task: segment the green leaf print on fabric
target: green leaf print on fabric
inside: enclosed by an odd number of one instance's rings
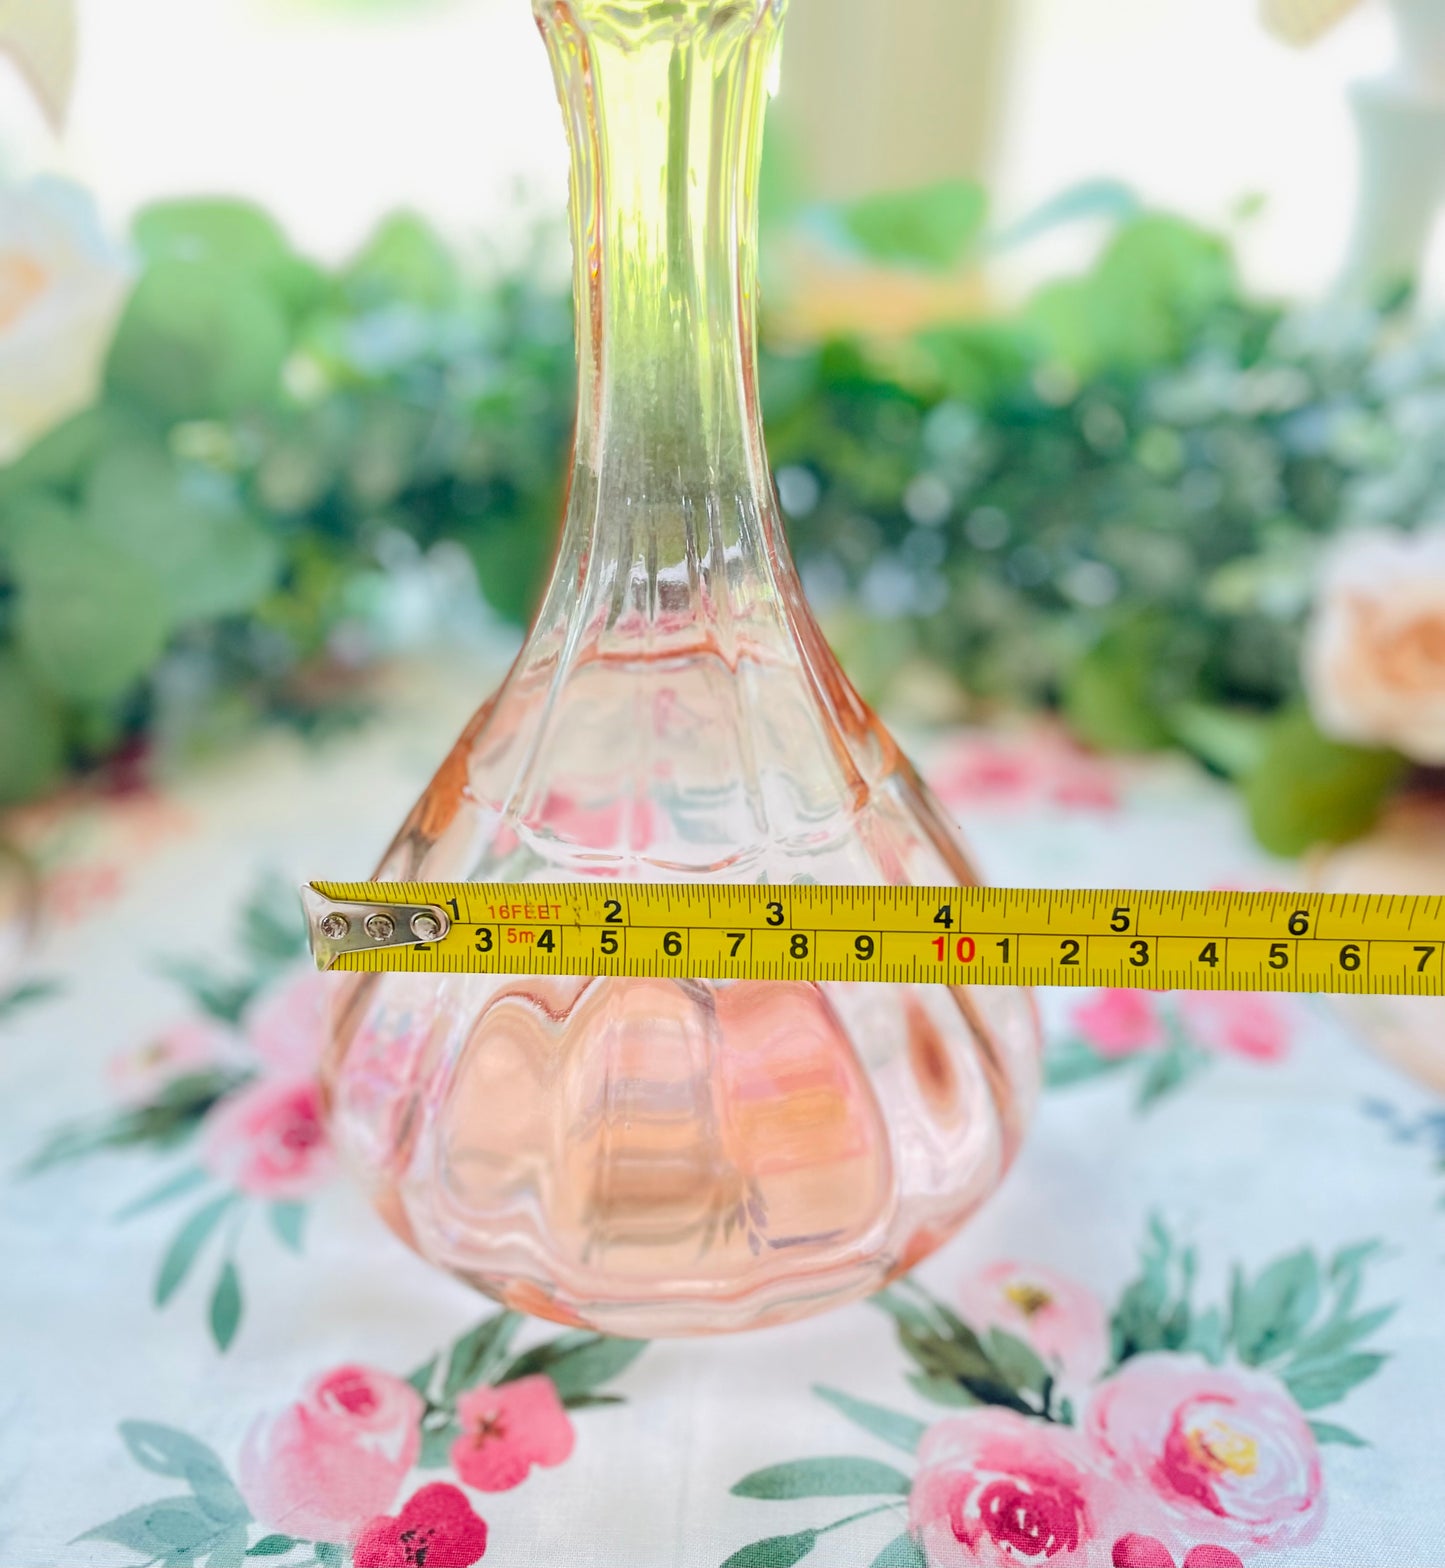
[[[154,1288],[154,1299],[157,1306],[164,1306],[181,1286],[196,1262],[202,1249],[227,1213],[238,1201],[235,1195],[228,1193],[209,1201],[191,1215],[174,1238],[163,1259]]]
[[[1129,1080],[1135,1087],[1135,1110],[1141,1114],[1150,1111],[1223,1060],[1235,1059],[1255,1067],[1266,1067],[1286,1059],[1294,1032],[1294,1012],[1288,999],[1260,994],[1220,992],[1179,992],[1163,994],[1120,988],[1093,991],[1071,1009],[1071,1031],[1049,1045],[1045,1060],[1045,1082],[1049,1088],[1064,1089],[1109,1077]]]
[[[0,1023],[9,1023],[15,1015],[43,1001],[54,999],[63,993],[63,987],[59,980],[40,978],[19,983],[4,991],[0,991]]]
[[[460,1392],[478,1382],[488,1381],[493,1371],[498,1369],[505,1359],[510,1344],[523,1321],[520,1315],[512,1312],[502,1312],[480,1323],[476,1328],[456,1342],[449,1357],[442,1395],[444,1400],[454,1399]]]
[[[922,1550],[910,1535],[906,1533],[893,1538],[873,1560],[870,1568],[929,1568]]]
[[[212,1336],[218,1348],[224,1351],[229,1348],[240,1325],[243,1307],[243,1299],[239,1276],[234,1262],[228,1258],[223,1265],[212,1294],[209,1309],[209,1320]]]
[[[1120,1290],[1112,1309],[1086,1284],[1047,1264],[997,1260],[961,1281],[947,1301],[906,1278],[873,1299],[891,1320],[906,1363],[900,1377],[923,1400],[937,1407],[931,1420],[821,1384],[813,1393],[874,1440],[911,1457],[910,1473],[872,1457],[800,1457],[750,1472],[730,1489],[740,1499],[775,1501],[838,1495],[890,1495],[897,1500],[793,1535],[755,1541],[726,1560],[729,1565],[801,1560],[821,1536],[906,1504],[909,1529],[867,1557],[861,1544],[851,1559],[881,1568],[923,1568],[928,1562],[1023,1562],[1058,1556],[1096,1563],[1235,1563],[1260,1549],[1309,1545],[1325,1515],[1323,1445],[1339,1450],[1366,1446],[1365,1436],[1315,1415],[1373,1377],[1387,1357],[1365,1343],[1391,1320],[1393,1306],[1359,1306],[1377,1243],[1347,1246],[1328,1258],[1301,1246],[1254,1269],[1234,1268],[1226,1303],[1199,1300],[1200,1258],[1156,1216],[1146,1228],[1136,1276]]]
[[[154,1473],[184,1479],[208,1513],[219,1519],[244,1520],[247,1516],[246,1507],[219,1458],[209,1447],[177,1429],[151,1422],[124,1421],[117,1428],[129,1453],[136,1462]]]
[[[320,1049],[323,978],[303,962],[304,927],[292,888],[274,877],[263,880],[237,914],[231,964],[224,974],[192,958],[166,960],[160,968],[181,981],[199,1014],[181,1018],[115,1055],[107,1065],[107,1083],[122,1105],[107,1114],[58,1128],[31,1158],[25,1173],[34,1176],[77,1160],[109,1153],[162,1155],[185,1147],[193,1152],[185,1164],[156,1176],[114,1214],[118,1222],[135,1222],[195,1195],[201,1199],[165,1247],[153,1292],[155,1307],[164,1308],[180,1291],[219,1232],[224,1243],[206,1298],[205,1321],[215,1347],[224,1352],[234,1343],[242,1326],[245,1298],[237,1242],[249,1213],[262,1208],[275,1242],[292,1253],[301,1253],[307,1201],[332,1174],[333,1159],[322,1121],[315,1075]]]
[[[892,1466],[865,1458],[841,1456],[802,1460],[770,1466],[753,1472],[739,1480],[731,1489],[734,1496],[778,1500],[814,1497],[863,1496],[890,1494],[906,1495],[909,1489],[909,1477]]]
[[[806,1530],[790,1535],[765,1538],[742,1548],[727,1558],[721,1568],[790,1568],[811,1553],[817,1543],[818,1531]]]
[[[538,1364],[559,1369],[574,1387],[594,1388],[634,1362],[646,1344],[566,1332],[510,1357],[510,1343],[525,1321],[513,1312],[491,1313],[407,1378],[351,1362],[306,1379],[295,1398],[244,1424],[235,1480],[215,1451],[180,1430],[151,1421],[126,1421],[118,1429],[131,1459],[150,1474],[185,1483],[187,1491],[151,1500],[97,1526],[78,1539],[109,1541],[139,1555],[148,1568],[242,1568],[247,1560],[299,1557],[295,1564],[346,1568],[354,1550],[370,1559],[469,1568],[486,1552],[489,1531],[460,1486],[443,1479],[405,1490],[414,1469],[451,1467],[460,1483],[490,1494],[519,1486],[534,1466],[557,1466],[571,1456],[576,1435],[560,1391],[547,1372],[525,1370]],[[229,1262],[222,1271],[211,1305],[217,1336],[223,1340],[240,1311],[239,1280]],[[590,1404],[621,1403],[621,1395],[579,1394]],[[908,1480],[894,1471],[892,1489]]]
[[[130,1421],[121,1423],[119,1432],[133,1460],[152,1473],[185,1481],[191,1492],[146,1503],[84,1533],[76,1540],[103,1540],[119,1544],[169,1568],[185,1568],[208,1553],[208,1564],[236,1560],[244,1556],[250,1513],[218,1456],[211,1449],[178,1429],[151,1422]]]
[[[814,1385],[813,1392],[866,1431],[909,1454],[914,1453],[926,1429],[926,1423],[915,1418],[851,1396],[826,1386]]]

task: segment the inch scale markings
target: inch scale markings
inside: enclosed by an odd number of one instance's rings
[[[1206,892],[592,883],[376,883],[323,881],[302,889],[317,966],[334,970],[694,977],[710,979],[1026,985],[1445,994],[1445,896]]]

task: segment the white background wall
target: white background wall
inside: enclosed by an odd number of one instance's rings
[[[113,222],[156,195],[200,191],[242,192],[265,201],[305,245],[328,256],[343,252],[386,208],[409,203],[460,235],[506,236],[518,206],[557,211],[564,198],[564,151],[545,61],[526,0],[398,0],[341,6],[338,0],[81,0],[81,69],[68,133],[51,139],[7,68],[0,64],[0,143],[14,172],[53,168],[90,183]],[[1371,0],[1311,51],[1292,51],[1263,34],[1252,0],[1003,0],[1015,22],[993,182],[1001,215],[1018,214],[1071,182],[1100,175],[1121,177],[1161,203],[1221,222],[1244,195],[1263,195],[1268,204],[1242,238],[1249,272],[1264,287],[1311,291],[1323,287],[1339,261],[1352,201],[1355,156],[1345,87],[1353,79],[1381,69],[1390,54],[1385,16]],[[874,0],[920,20],[937,0]],[[1055,249],[1029,260],[1030,273],[1068,259]]]

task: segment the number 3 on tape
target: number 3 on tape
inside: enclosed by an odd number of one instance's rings
[[[721,980],[774,980],[1355,992],[1445,994],[1445,897],[1216,892],[593,883],[462,884],[313,882],[302,890],[313,952],[320,968],[331,970],[694,977]]]

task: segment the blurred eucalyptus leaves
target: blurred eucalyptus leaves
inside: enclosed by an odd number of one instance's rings
[[[841,332],[803,345],[765,327],[761,372],[770,448],[803,573],[852,674],[871,696],[900,700],[926,669],[973,715],[1056,706],[1083,740],[1110,750],[1180,746],[1244,784],[1262,838],[1286,853],[1363,828],[1403,770],[1396,754],[1327,740],[1309,718],[1300,680],[1301,646],[1319,560],[1332,536],[1357,526],[1412,530],[1445,498],[1445,331],[1410,320],[1403,304],[1288,311],[1242,291],[1225,241],[1103,187],[1045,216],[1107,212],[1111,233],[1095,265],[1008,313],[926,327],[880,342]],[[536,259],[479,282],[415,216],[394,216],[347,265],[326,272],[298,254],[262,211],[213,199],[153,206],[135,224],[136,281],[107,345],[98,393],[0,472],[0,797],[22,800],[141,742],[193,750],[266,715],[325,723],[353,672],[389,648],[379,607],[399,572],[426,568],[462,606],[471,570],[497,617],[524,619],[549,555],[564,477],[574,383],[569,302],[546,265],[554,237],[539,235]],[[952,184],[810,216],[814,227],[866,264],[885,269],[959,268],[992,247],[982,192]]]

